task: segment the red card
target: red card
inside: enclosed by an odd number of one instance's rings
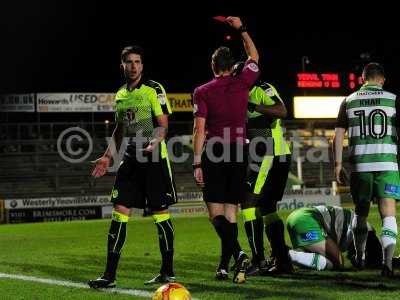
[[[226,17],[222,16],[214,16],[213,19],[215,19],[217,21],[222,22],[226,22]]]

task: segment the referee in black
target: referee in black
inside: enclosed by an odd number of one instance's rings
[[[223,47],[218,48],[212,56],[212,68],[215,78],[209,82],[195,89],[193,97],[194,105],[194,132],[193,136],[194,150],[194,176],[197,184],[203,187],[203,198],[207,205],[210,220],[221,240],[221,258],[216,274],[216,280],[228,280],[229,261],[232,255],[236,262],[233,283],[245,283],[245,273],[249,263],[248,257],[241,249],[237,239],[238,235],[238,230],[236,217],[239,204],[245,199],[246,191],[245,181],[246,177],[245,146],[246,142],[245,129],[249,90],[259,76],[258,61],[259,57],[258,52],[250,36],[238,17],[228,17],[227,22],[240,33],[248,59],[245,64],[243,71],[237,76],[232,76],[233,67],[235,62],[229,48]]]

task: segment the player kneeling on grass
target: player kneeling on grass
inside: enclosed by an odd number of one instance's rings
[[[347,255],[353,265],[356,266],[355,251],[353,241],[354,236],[352,225],[355,216],[352,210],[334,206],[318,206],[311,208],[302,208],[294,211],[287,217],[287,227],[294,250],[289,250],[289,254],[293,263],[301,267],[317,270],[338,269],[343,267],[343,258],[342,253],[347,251]],[[373,268],[380,268],[382,257],[382,246],[371,225],[367,223],[368,231],[368,236],[366,246],[366,267]]]
[[[116,127],[112,137],[112,141],[103,156],[97,160],[92,175],[96,177],[101,177],[106,173],[112,157],[116,157],[116,153],[121,146],[123,137],[128,137],[129,141],[123,160],[119,167],[111,197],[114,206],[111,223],[108,235],[107,260],[105,271],[101,277],[87,282],[91,288],[107,288],[115,286],[116,273],[121,251],[125,241],[128,220],[133,208],[148,208],[153,216],[158,232],[160,249],[162,260],[160,274],[150,280],[145,284],[174,282],[173,261],[174,246],[173,248],[174,231],[168,210],[168,206],[176,202],[176,195],[166,145],[164,140],[168,126],[168,116],[171,112],[164,88],[159,84],[150,80],[144,80],[142,75],[143,65],[141,48],[131,45],[123,50],[121,56],[122,66],[127,84],[120,88],[116,95]]]

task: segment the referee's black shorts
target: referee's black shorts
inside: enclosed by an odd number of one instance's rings
[[[165,210],[171,205],[177,202],[176,190],[170,164],[167,158],[160,158],[157,163],[152,161],[144,162],[138,162],[136,159],[125,156],[122,163],[118,169],[113,189],[111,195],[111,203],[122,205],[128,208],[147,208],[153,211]]]
[[[232,144],[211,143],[206,145],[206,148],[202,155],[202,166],[204,183],[205,183],[203,190],[203,198],[205,202],[236,204],[242,203],[245,199],[246,193],[246,183],[247,153],[244,145],[234,143]],[[225,160],[223,158],[225,154]]]

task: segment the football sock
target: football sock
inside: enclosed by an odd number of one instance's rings
[[[354,235],[354,246],[356,250],[356,256],[357,260],[361,260],[359,259],[365,260],[365,251],[368,233],[368,229],[367,224],[366,217],[355,215],[352,224],[352,228]]]
[[[252,262],[257,265],[261,261],[265,260],[264,252],[263,237],[263,231],[264,225],[262,217],[256,217],[256,208],[248,208],[242,210],[244,221],[244,225],[249,244],[252,252]]]
[[[221,241],[221,252],[220,263],[219,268],[227,270],[229,269],[229,262],[232,255],[232,248],[228,241],[230,228],[229,222],[224,215],[219,215],[215,217],[214,217],[212,221],[212,223]]]
[[[153,218],[158,231],[160,253],[161,251],[162,262],[160,272],[160,274],[164,274],[170,276],[174,276],[173,268],[174,242],[174,231],[172,223],[170,217],[170,213],[166,213],[162,214],[153,214]]]
[[[107,279],[114,280],[116,276],[116,272],[120,256],[121,250],[124,244],[127,232],[126,227],[129,217],[114,210],[113,209],[111,223],[108,235],[107,255],[107,259],[106,268],[104,275]]]
[[[383,264],[384,264],[389,267],[390,270],[392,270],[392,260],[396,246],[397,232],[397,227],[396,218],[393,216],[389,217],[384,217],[382,221],[382,231],[381,236],[383,255]]]
[[[280,264],[282,262],[284,263],[289,262],[288,249],[285,242],[284,233],[284,225],[282,220],[276,212],[268,214],[264,217],[265,227],[265,231],[271,246],[271,256],[276,258]]]
[[[301,267],[302,267],[308,268],[320,271],[319,270],[331,269],[334,267],[333,266],[332,262],[325,257],[319,254],[315,253],[311,253],[292,250],[289,250],[289,255],[292,262],[297,265]]]
[[[232,252],[233,258],[234,258],[236,262],[243,253],[244,253],[242,250],[238,241],[238,228],[237,223],[229,223],[230,227],[229,241]]]

